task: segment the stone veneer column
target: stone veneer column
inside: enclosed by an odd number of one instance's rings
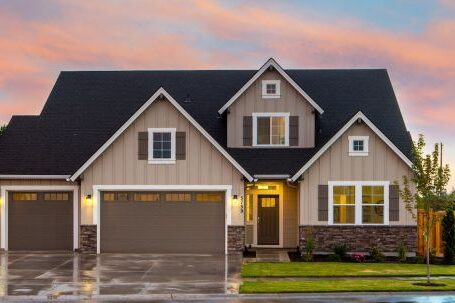
[[[81,225],[80,228],[80,252],[85,253],[89,253],[96,254],[97,250],[97,225]]]
[[[328,226],[299,226],[299,246],[304,250],[306,238],[312,234],[314,241],[314,252],[332,252],[334,245],[346,244],[350,252],[368,252],[372,246],[377,246],[383,253],[397,253],[399,244],[403,241],[406,246],[408,254],[417,252],[417,226]]]
[[[228,251],[231,252],[235,252],[242,251],[244,247],[245,239],[245,227],[243,226],[228,226]]]

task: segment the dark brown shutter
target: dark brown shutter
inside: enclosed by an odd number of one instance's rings
[[[299,136],[299,117],[297,116],[290,116],[289,125],[289,145],[292,146],[298,146]]]
[[[176,160],[185,160],[186,158],[186,132],[176,132]]]
[[[243,119],[243,146],[252,146],[252,116],[244,116]]]
[[[389,188],[389,221],[399,221],[399,186],[397,185],[390,185]]]
[[[148,160],[148,132],[139,132],[138,135],[138,159],[141,160]]]
[[[318,221],[327,221],[328,219],[328,185],[318,185]]]

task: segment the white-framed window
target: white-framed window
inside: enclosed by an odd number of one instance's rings
[[[389,181],[328,181],[329,201],[328,223],[331,225],[389,225]]]
[[[369,145],[369,137],[367,136],[350,136],[348,137],[349,145],[349,156],[366,156],[368,155]]]
[[[263,80],[262,83],[262,97],[267,99],[268,98],[280,98],[280,80]]]
[[[253,121],[253,146],[264,147],[272,147],[289,146],[289,121],[290,113],[252,113]]]
[[[149,140],[148,141],[148,162],[151,164],[174,164],[176,159],[175,155],[176,153],[176,128],[149,128],[148,131]]]

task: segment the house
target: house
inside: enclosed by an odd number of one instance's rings
[[[101,71],[61,72],[40,116],[13,116],[5,133],[0,139],[1,248],[5,250],[79,250],[84,252],[221,253],[240,250],[245,246],[279,248],[303,247],[307,238],[313,236],[316,252],[330,252],[333,245],[347,243],[352,251],[367,251],[375,244],[384,252],[394,253],[402,240],[411,252],[416,252],[417,232],[416,221],[409,215],[399,197],[397,182],[410,173],[411,137],[405,125],[386,70],[320,70],[284,69],[271,58],[259,70]]]

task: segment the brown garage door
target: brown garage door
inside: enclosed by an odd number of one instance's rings
[[[73,201],[72,192],[10,192],[8,204],[8,250],[73,250]]]
[[[101,252],[170,253],[224,253],[225,243],[224,193],[219,192],[101,192],[101,215],[100,232]]]

